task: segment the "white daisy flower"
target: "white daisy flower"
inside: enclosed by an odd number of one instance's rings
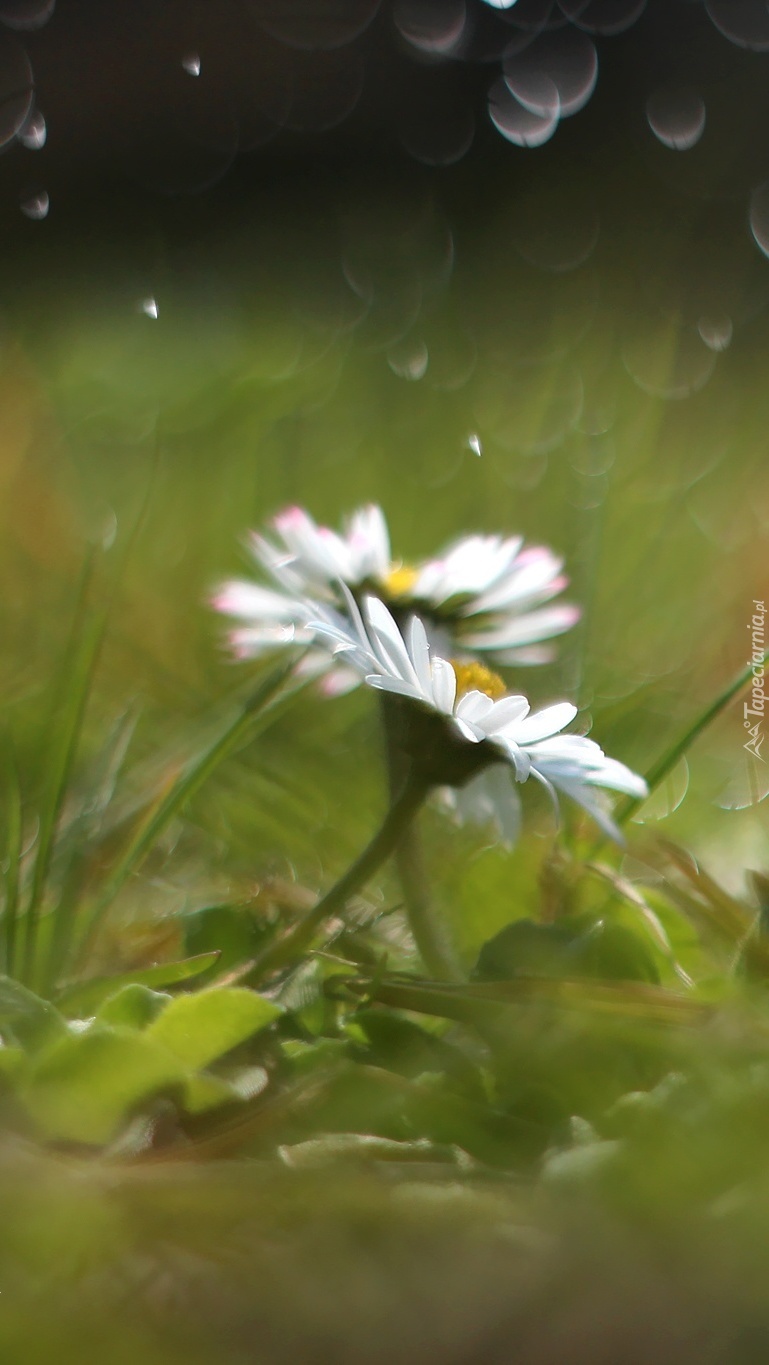
[[[439,621],[450,619],[452,642],[464,652],[482,653],[498,664],[542,663],[553,657],[551,650],[540,642],[569,630],[579,618],[579,609],[569,604],[545,605],[568,585],[562,573],[563,562],[545,547],[525,546],[522,537],[504,538],[493,535],[464,536],[440,556],[413,571],[414,577],[406,590],[403,568],[399,571],[409,606]]]
[[[302,508],[291,507],[273,519],[274,540],[253,532],[249,549],[274,586],[263,587],[245,580],[230,580],[211,599],[215,608],[241,622],[229,638],[238,657],[254,657],[288,640],[306,644],[307,599],[345,609],[340,584],[357,594],[371,588],[401,616],[415,612],[428,621],[445,652],[459,657],[483,654],[499,664],[546,662],[552,650],[542,642],[569,629],[580,616],[577,607],[550,603],[566,586],[562,561],[544,547],[526,547],[521,537],[478,535],[463,537],[436,558],[413,566],[392,560],[388,528],[380,507],[370,504],[353,513],[341,534],[316,524]],[[341,673],[333,690],[343,690],[355,677]],[[310,656],[304,667],[320,670],[320,662]]]
[[[364,616],[348,591],[349,620],[329,609],[306,627],[358,672],[370,687],[416,703],[416,711],[441,719],[441,736],[416,724],[407,738],[411,754],[433,784],[463,787],[492,764],[506,762],[519,784],[534,776],[550,793],[557,808],[557,791],[566,795],[586,809],[612,838],[622,839],[595,789],[606,788],[642,798],[647,793],[646,781],[623,764],[606,756],[595,742],[583,736],[561,733],[577,714],[575,705],[561,701],[532,714],[525,696],[505,694],[503,682],[480,664],[455,664],[433,653],[423,621],[412,615],[403,632],[383,601],[369,595],[364,601]],[[517,822],[508,808],[502,817],[510,833]],[[485,790],[487,800],[495,801],[496,778]]]

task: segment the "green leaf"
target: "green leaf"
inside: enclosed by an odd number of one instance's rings
[[[184,916],[184,949],[191,954],[198,954],[216,948],[219,954],[218,974],[239,967],[257,954],[273,931],[273,926],[267,921],[257,921],[248,904],[221,904],[204,907]]]
[[[46,1050],[37,1060],[20,1095],[25,1107],[44,1135],[50,1138],[97,1145],[107,1143],[115,1136],[126,1117],[137,1105],[159,1091],[184,1084],[187,1079],[185,1068],[177,1059],[142,1033],[97,1025],[85,1032],[65,1037]]]
[[[476,978],[487,981],[512,980],[519,976],[563,978],[591,977],[596,979],[659,982],[659,976],[653,954],[646,943],[623,925],[604,920],[591,921],[585,917],[569,917],[552,924],[518,918],[483,945],[474,972]]]
[[[281,1053],[290,1064],[293,1074],[299,1076],[312,1073],[319,1069],[324,1069],[346,1059],[349,1054],[349,1042],[347,1038],[324,1038],[312,1043],[298,1039],[287,1039],[281,1043]]]
[[[243,1102],[243,1096],[229,1080],[205,1072],[189,1078],[185,1087],[183,1102],[184,1108],[189,1114],[197,1114],[222,1105]]]
[[[69,1016],[88,1015],[95,1012],[104,1001],[126,985],[137,984],[155,989],[177,984],[202,974],[218,960],[219,954],[213,951],[181,960],[156,964],[150,967],[112,976],[93,978],[66,988],[57,997],[57,1005]]]
[[[6,976],[0,976],[0,1033],[8,1031],[23,1047],[33,1049],[39,1048],[58,1036],[65,1034],[68,1030],[64,1018],[54,1006],[18,982]]]
[[[97,1021],[107,1024],[127,1027],[142,1030],[155,1019],[173,998],[170,994],[154,991],[142,984],[134,982],[122,987],[102,1004],[96,1014]]]
[[[223,987],[177,996],[149,1027],[144,1036],[161,1045],[190,1070],[199,1070],[264,1028],[283,1012],[281,1007],[245,988]]]

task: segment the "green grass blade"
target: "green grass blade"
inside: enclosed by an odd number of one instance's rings
[[[40,911],[50,869],[59,821],[80,737],[87,702],[106,625],[106,609],[91,618],[88,614],[88,596],[93,575],[94,555],[89,553],[83,572],[69,640],[60,666],[62,683],[54,700],[51,723],[49,781],[40,817],[40,827],[25,920],[25,937],[22,976],[28,982],[34,976]]]
[[[670,747],[661,755],[644,776],[651,794],[669,774],[698,738],[747,684],[753,675],[753,664],[748,664],[727,686]],[[614,818],[620,824],[626,822],[648,798],[627,798],[617,809]],[[766,651],[761,661],[762,666],[769,661],[769,651]]]
[[[222,761],[247,739],[253,737],[256,721],[274,717],[276,706],[290,700],[297,689],[291,689],[276,701],[276,697],[285,681],[294,671],[295,659],[291,659],[268,673],[235,717],[213,741],[186,769],[150,809],[112,871],[90,911],[81,935],[80,954],[86,951],[101,917],[130,877],[138,868],[166,828]]]
[[[3,970],[9,977],[14,972],[19,900],[20,865],[22,848],[22,805],[18,769],[12,755],[8,772],[6,857],[4,911],[1,929]]]
[[[66,969],[72,933],[76,922],[77,908],[83,897],[83,890],[93,852],[93,843],[105,811],[108,807],[136,725],[136,713],[127,712],[119,721],[98,765],[94,785],[80,812],[68,826],[63,840],[64,866],[58,882],[58,899],[54,910],[45,970],[38,972],[40,990],[47,994],[54,988]]]
[[[522,976],[508,981],[456,985],[408,978],[337,978],[337,988],[345,988],[353,994],[394,1008],[433,1015],[472,1025],[505,1019],[513,1008],[550,1006],[556,1009],[656,1023],[698,1023],[709,1017],[709,1007],[704,1003],[661,987],[633,982],[614,982]]]
[[[214,950],[181,960],[160,963],[111,976],[98,977],[66,987],[56,997],[57,1007],[68,1016],[93,1014],[102,1002],[127,985],[141,985],[158,990],[190,980],[207,971],[219,959],[219,952]]]

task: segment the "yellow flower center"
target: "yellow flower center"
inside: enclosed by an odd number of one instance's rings
[[[498,675],[479,663],[473,662],[462,663],[451,660],[456,675],[457,683],[457,695],[461,697],[471,691],[476,690],[482,692],[493,700],[497,700],[507,692],[504,682]]]
[[[413,566],[403,563],[392,566],[381,582],[389,596],[395,598],[407,596],[411,591],[418,577],[418,570]]]

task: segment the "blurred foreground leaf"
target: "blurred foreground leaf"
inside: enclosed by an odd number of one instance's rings
[[[124,986],[113,995],[106,999],[97,1012],[96,1018],[98,1022],[115,1026],[123,1026],[140,1030],[149,1025],[168,1004],[172,997],[165,993],[154,991],[144,985],[137,983],[131,983]]]
[[[283,1012],[281,1007],[245,988],[220,987],[176,997],[149,1026],[144,1036],[163,1047],[190,1070],[199,1070],[240,1044],[272,1022]]]
[[[186,1078],[186,1068],[177,1058],[142,1033],[98,1025],[83,1033],[67,1036],[41,1055],[22,1088],[21,1097],[26,1108],[44,1135],[50,1138],[87,1144],[106,1144],[115,1136],[127,1114],[148,1097],[172,1086],[182,1086]]]

